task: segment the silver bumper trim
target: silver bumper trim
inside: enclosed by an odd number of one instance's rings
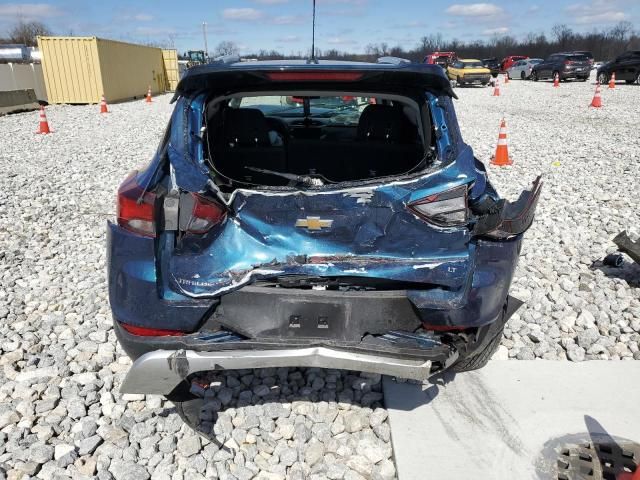
[[[215,370],[263,368],[272,367],[314,367],[351,370],[382,374],[404,378],[422,380],[430,377],[431,361],[407,359],[400,359],[372,354],[355,353],[323,347],[310,347],[306,348],[265,350],[241,350],[210,352],[198,352],[190,350],[157,350],[143,355],[134,362],[120,388],[121,393],[155,394],[168,394],[188,376],[194,373]]]

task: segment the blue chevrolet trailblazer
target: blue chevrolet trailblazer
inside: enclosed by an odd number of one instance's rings
[[[281,61],[245,62],[226,60],[189,69],[174,95],[175,110],[154,158],[144,170],[131,172],[119,189],[117,221],[108,224],[109,292],[117,338],[134,362],[122,386],[122,392],[166,395],[180,407],[194,399],[194,381],[214,370],[296,366],[347,369],[421,380],[447,369],[462,371],[483,367],[500,343],[504,325],[517,302],[507,295],[526,231],[531,225],[542,185],[539,179],[513,203],[500,198],[487,178],[487,171],[463,140],[455,115],[451,85],[439,66],[382,59],[378,63]]]

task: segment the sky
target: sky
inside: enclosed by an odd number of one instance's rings
[[[310,50],[312,0],[189,0],[185,2],[162,0],[106,0],[100,1],[63,0],[40,2],[7,2],[0,0],[0,37],[19,19],[42,21],[58,35],[84,35],[136,42],[159,42],[172,45],[181,52],[191,49],[204,49],[202,25],[206,21],[208,45],[211,52],[222,41],[233,41],[240,47],[241,53],[245,54],[263,49],[275,49],[284,53],[304,52]],[[368,44],[385,42],[390,46],[414,47],[422,36],[440,33],[447,39],[457,39],[462,41],[489,40],[492,36],[508,34],[520,39],[530,32],[549,34],[553,24],[564,23],[576,31],[590,31],[609,27],[620,21],[629,21],[640,31],[640,0],[541,0],[497,1],[490,3],[468,1],[398,0],[317,0],[316,44],[321,50],[334,49],[363,53]]]

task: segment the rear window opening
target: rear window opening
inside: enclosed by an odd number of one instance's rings
[[[412,174],[430,165],[435,148],[432,144],[431,126],[426,105],[419,106],[412,98],[391,95],[333,92],[280,92],[236,94],[211,100],[205,110],[205,155],[215,181],[223,191],[249,186],[292,187],[317,186]]]

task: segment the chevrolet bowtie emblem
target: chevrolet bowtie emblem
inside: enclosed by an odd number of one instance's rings
[[[326,220],[319,217],[306,217],[306,219],[297,219],[295,226],[300,227],[306,228],[309,230],[320,230],[323,228],[328,228],[332,226],[333,220]]]

